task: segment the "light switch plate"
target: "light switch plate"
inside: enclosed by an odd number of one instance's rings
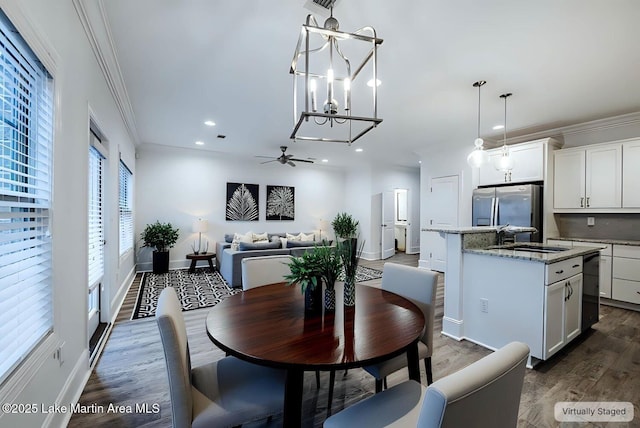
[[[590,226],[594,226],[595,224],[595,217],[587,217],[587,225]]]

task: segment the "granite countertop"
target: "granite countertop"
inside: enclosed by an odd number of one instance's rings
[[[550,239],[557,240],[561,240],[581,242],[588,242],[608,244],[627,245],[636,246],[640,246],[640,241],[634,240],[625,240],[607,239],[583,238],[561,237],[548,238]]]
[[[551,253],[540,253],[521,250],[514,250],[513,246],[524,244],[538,246],[544,246],[544,244],[536,243],[526,243],[520,242],[520,243],[497,246],[492,246],[484,248],[464,249],[463,252],[468,253],[518,259],[549,264],[579,256],[598,252],[600,250],[595,247],[585,247],[573,248],[567,247],[566,251],[555,252]]]
[[[442,228],[434,227],[426,227],[421,229],[421,231],[429,231],[455,234],[478,233],[482,233],[495,232],[499,228],[495,226],[468,226],[464,227],[446,227]]]

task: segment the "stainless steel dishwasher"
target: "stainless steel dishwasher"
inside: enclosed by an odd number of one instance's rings
[[[599,280],[600,252],[589,254],[583,256],[583,282],[582,305],[582,320],[581,329],[583,332],[589,328],[599,320],[599,300],[600,296],[599,289]]]

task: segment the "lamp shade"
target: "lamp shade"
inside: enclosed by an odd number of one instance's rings
[[[207,232],[208,230],[208,221],[199,218],[199,219],[194,220],[192,226],[192,232],[196,233],[200,233]]]

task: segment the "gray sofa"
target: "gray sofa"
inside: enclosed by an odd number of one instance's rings
[[[216,243],[216,256],[218,269],[222,276],[230,286],[236,288],[242,286],[241,262],[244,258],[249,257],[279,255],[291,255],[297,257],[309,249],[321,243],[315,241],[299,242],[288,242],[289,248],[282,248],[282,245],[275,248],[275,244],[271,246],[248,245],[244,248],[232,251],[230,239],[233,235],[225,235],[225,240]],[[285,237],[287,233],[268,233],[269,241],[272,242],[279,237]],[[291,234],[297,235],[296,232]]]

